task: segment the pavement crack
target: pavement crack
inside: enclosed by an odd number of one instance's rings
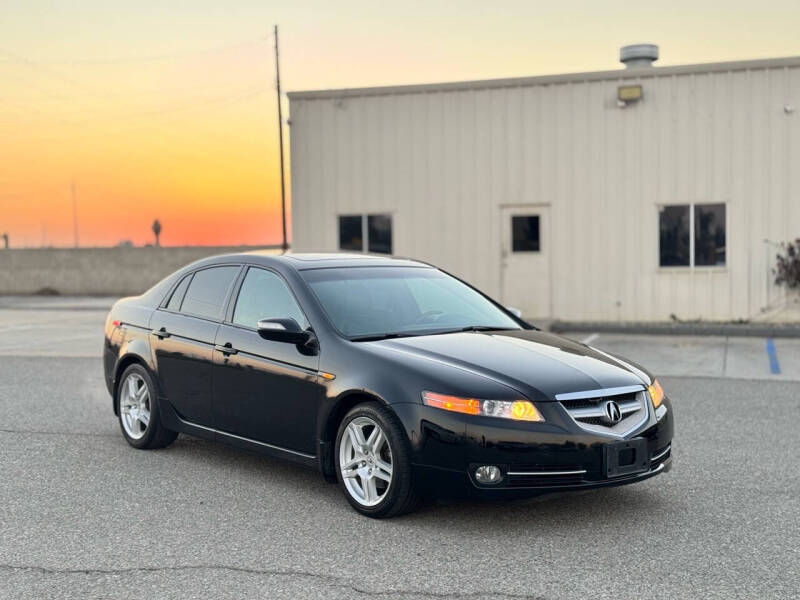
[[[123,575],[131,573],[152,572],[152,573],[208,570],[225,571],[252,575],[294,577],[318,580],[339,588],[347,589],[359,594],[374,597],[412,596],[416,598],[461,599],[487,597],[526,600],[544,600],[543,596],[502,592],[497,590],[468,592],[437,592],[415,589],[400,589],[378,590],[358,586],[336,576],[295,569],[262,569],[219,564],[204,564],[165,566],[144,566],[121,568],[51,568],[33,565],[0,564],[0,570],[36,572],[45,575]]]

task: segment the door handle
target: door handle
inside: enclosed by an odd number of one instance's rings
[[[232,347],[232,344],[229,342],[223,345],[215,345],[215,349],[221,353],[226,356],[234,355],[238,353],[238,350]]]
[[[161,339],[167,338],[171,336],[171,333],[168,332],[165,327],[161,327],[161,328],[157,330],[153,330],[151,333],[155,336]]]

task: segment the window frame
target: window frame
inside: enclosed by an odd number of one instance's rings
[[[241,276],[243,264],[238,262],[228,262],[216,264],[203,265],[184,274],[183,276],[176,278],[176,282],[172,285],[157,309],[172,314],[194,318],[217,323],[222,323],[227,312],[231,297],[231,293]],[[177,310],[167,308],[168,303],[176,289],[185,278],[189,278],[194,279],[195,274],[201,271],[220,267],[238,267],[239,270],[233,279],[226,292],[221,309],[217,318],[185,312],[181,310],[185,296],[181,301],[181,307]],[[192,282],[190,281],[187,287],[187,293]]]
[[[381,212],[357,212],[337,213],[336,217],[338,246],[338,251],[378,254],[385,256],[393,256],[395,248],[394,223],[394,214],[391,210]],[[389,233],[391,249],[390,253],[376,252],[369,251],[369,217],[388,217],[390,225]],[[341,217],[359,217],[361,220],[361,233],[362,242],[360,250],[341,248]]]
[[[230,294],[222,323],[227,326],[258,333],[257,328],[233,322],[233,316],[238,299],[245,279],[250,269],[260,269],[271,273],[279,277],[286,286],[307,323],[309,328],[314,332],[314,327],[312,321],[308,316],[308,311],[306,311],[291,284],[280,272],[271,267],[259,264],[249,263],[245,263],[236,280],[234,284],[232,293]]]
[[[179,313],[184,298],[194,276],[194,270],[182,276],[177,278],[175,283],[170,287],[170,290],[159,305],[159,308],[171,313]],[[184,281],[188,282],[185,290],[184,290],[177,310],[168,308],[170,303]]]
[[[727,269],[729,257],[727,250],[729,245],[728,232],[728,201],[704,201],[700,202],[691,201],[687,202],[656,204],[657,221],[656,252],[658,269],[667,271],[692,269],[693,270],[714,270],[721,271]],[[712,206],[714,205],[723,205],[725,214],[725,263],[721,265],[695,265],[695,258],[695,214],[697,206]],[[689,210],[689,265],[661,265],[661,240],[660,221],[662,210],[668,207],[681,207],[687,206]]]

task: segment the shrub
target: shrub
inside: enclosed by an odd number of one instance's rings
[[[776,277],[774,282],[779,285],[784,283],[791,289],[800,288],[800,237],[793,242],[790,242],[781,244],[783,252],[776,256],[777,261],[776,267],[773,271]]]

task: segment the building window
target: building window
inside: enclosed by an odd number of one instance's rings
[[[392,253],[392,216],[385,214],[373,214],[369,215],[339,215],[339,249],[346,250],[390,254]]]
[[[512,252],[540,252],[540,219],[538,215],[526,215],[522,216],[511,216],[512,236]]]
[[[367,217],[368,223],[368,232],[367,239],[369,252],[377,253],[392,254],[392,223],[390,215],[370,215]]]
[[[339,217],[339,247],[343,250],[350,250],[363,251],[363,236],[362,215],[344,215]]]
[[[726,262],[726,217],[725,204],[706,204],[694,206],[694,258],[696,266],[724,266]]]
[[[659,241],[660,267],[682,266],[724,266],[726,262],[726,204],[684,204],[661,207],[659,218]]]

